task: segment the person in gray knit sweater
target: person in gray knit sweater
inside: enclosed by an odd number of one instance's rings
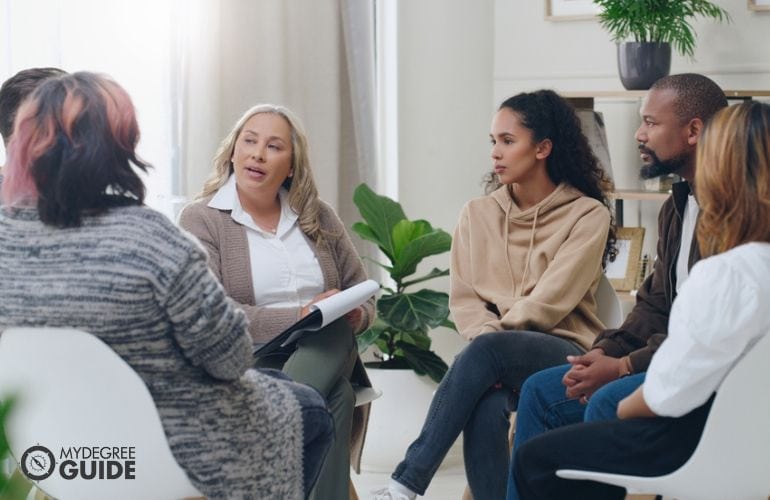
[[[146,171],[149,166],[134,154],[139,135],[133,106],[127,93],[113,80],[90,73],[77,73],[49,79],[19,108],[2,191],[4,204],[0,210],[0,331],[11,326],[73,327],[92,333],[109,345],[141,376],[152,394],[173,454],[194,485],[209,498],[300,499],[311,486],[332,439],[333,423],[321,397],[311,388],[249,368],[252,358],[246,316],[228,297],[207,266],[205,250],[162,215],[142,205],[145,189],[132,167]]]
[[[255,344],[263,344],[306,315],[312,303],[367,279],[363,265],[342,223],[331,207],[319,199],[311,170],[306,136],[297,118],[286,108],[267,104],[255,106],[245,112],[222,142],[214,160],[214,170],[197,201],[185,207],[180,216],[180,225],[198,237],[210,253],[209,265],[228,293],[246,313],[250,321],[250,333]],[[347,500],[351,464],[358,470],[370,405],[356,407],[352,384],[371,386],[358,355],[355,336],[367,329],[374,316],[373,298],[314,335],[305,337],[282,352],[259,358],[256,366],[281,369],[293,379],[316,388],[326,399],[335,421],[335,440],[311,497],[318,500]]]

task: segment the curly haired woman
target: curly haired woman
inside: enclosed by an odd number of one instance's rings
[[[421,433],[408,449],[404,461],[399,464],[388,487],[378,492],[377,498],[411,499],[424,493],[437,468],[460,432],[464,434],[465,469],[474,499],[497,499],[505,497],[510,412],[516,408],[518,389],[531,373],[562,363],[566,356],[584,353],[603,326],[597,316],[595,295],[605,260],[613,250],[614,235],[607,195],[612,186],[592,153],[572,106],[551,90],[518,94],[503,102],[492,120],[491,133],[493,171],[487,179],[487,196],[469,201],[462,210],[452,246],[450,308],[459,331],[471,343],[459,354],[435,394]]]

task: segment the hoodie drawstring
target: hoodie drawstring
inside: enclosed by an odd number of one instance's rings
[[[512,267],[510,259],[510,255],[508,250],[509,244],[509,229],[510,223],[509,216],[512,205],[512,200],[509,200],[508,206],[505,211],[505,226],[504,230],[505,252],[507,267],[512,286],[511,293],[514,298],[516,295],[516,290],[514,276]]]
[[[522,278],[520,290],[523,288],[527,278],[530,266],[530,262],[531,256],[533,250],[535,234],[540,206],[539,204],[535,210],[530,239],[529,246],[526,258],[525,266]],[[510,262],[509,267],[510,269]]]

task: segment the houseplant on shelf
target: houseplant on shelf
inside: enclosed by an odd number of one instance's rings
[[[696,35],[690,21],[698,16],[719,21],[730,21],[729,13],[721,7],[707,0],[592,0],[602,9],[598,15],[602,27],[608,31],[617,46],[618,67],[623,86],[629,90],[646,90],[659,78],[668,75],[670,68],[672,46],[683,56],[694,57]]]
[[[430,349],[431,340],[427,333],[433,328],[444,326],[454,329],[454,324],[449,319],[448,294],[428,289],[421,289],[415,292],[406,291],[411,287],[435,278],[448,275],[450,271],[435,268],[423,276],[411,278],[417,271],[418,264],[426,257],[447,252],[451,245],[451,236],[443,230],[433,227],[425,220],[408,220],[400,204],[389,198],[376,194],[365,184],[360,184],[354,192],[354,202],[365,222],[356,222],[351,228],[363,239],[375,243],[389,261],[389,265],[375,262],[387,271],[394,284],[393,288],[382,286],[383,293],[377,301],[377,316],[372,326],[358,337],[360,353],[372,345],[378,347],[380,360],[378,367],[386,369],[412,368],[418,375],[427,375],[436,382],[440,381],[447,369],[447,364]]]

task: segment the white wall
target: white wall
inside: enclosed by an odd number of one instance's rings
[[[433,225],[452,233],[460,210],[465,201],[484,194],[480,184],[484,172],[490,168],[488,134],[495,103],[492,96],[493,52],[493,4],[487,1],[465,0],[403,0],[398,3],[398,138],[399,144],[398,167],[398,197],[408,217],[426,219]],[[440,329],[432,335],[437,352],[448,361],[465,341],[448,330]],[[447,255],[430,259],[423,268],[448,266],[449,260]],[[425,284],[432,288],[447,290],[448,279]]]

